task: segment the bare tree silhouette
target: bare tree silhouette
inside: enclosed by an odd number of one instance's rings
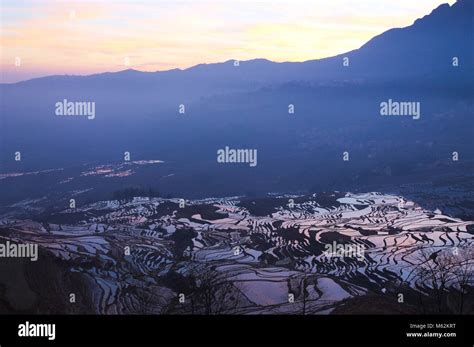
[[[417,253],[415,266],[409,276],[414,273],[416,286],[420,289],[419,294],[420,304],[425,314],[426,308],[424,304],[422,291],[430,292],[434,294],[438,313],[452,311],[449,306],[448,297],[454,293],[458,293],[459,302],[457,306],[460,314],[464,311],[466,295],[472,287],[474,282],[473,273],[474,253],[472,249],[467,248],[444,249],[433,252],[428,249],[420,249]]]

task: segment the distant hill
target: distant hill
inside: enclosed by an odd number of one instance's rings
[[[130,83],[135,86],[150,86],[185,87],[182,93],[195,83],[200,83],[196,95],[207,92],[211,86],[217,90],[228,87],[250,87],[254,84],[263,84],[303,80],[314,81],[327,81],[355,79],[361,79],[368,82],[374,81],[401,80],[408,78],[429,77],[434,74],[448,79],[450,75],[463,76],[466,81],[473,74],[474,58],[474,0],[458,0],[454,5],[443,4],[424,17],[416,20],[411,26],[389,30],[375,37],[358,49],[333,57],[297,63],[277,63],[264,59],[257,59],[239,62],[238,69],[234,64],[234,59],[222,63],[202,64],[183,70],[179,69],[157,72],[142,72],[131,69],[113,73],[104,73],[86,76],[50,76],[17,83],[21,85],[28,84],[51,86],[57,84],[66,86],[73,81],[80,84],[91,84],[97,87],[107,85],[119,87],[115,83]],[[453,71],[451,63],[453,57],[459,57],[459,68]],[[345,57],[349,58],[349,68],[344,68],[341,61]]]

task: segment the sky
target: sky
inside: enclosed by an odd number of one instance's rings
[[[9,83],[46,75],[67,74],[82,75],[110,71],[118,71],[130,68],[143,71],[155,71],[189,67],[202,63],[222,62],[232,59],[243,60],[264,58],[274,61],[302,61],[332,56],[358,48],[373,37],[391,28],[411,25],[414,20],[428,14],[442,3],[454,4],[455,0],[228,0],[101,0],[79,1],[53,0],[0,0],[0,82]]]

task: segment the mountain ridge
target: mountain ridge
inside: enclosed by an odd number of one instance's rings
[[[348,78],[375,78],[382,75],[390,64],[377,64],[374,72],[364,75],[363,71],[354,72],[354,68],[343,70],[341,60],[345,56],[351,60],[355,59],[355,63],[359,63],[358,58],[361,57],[370,63],[361,62],[373,67],[374,62],[370,57],[378,56],[384,49],[401,43],[410,47],[418,48],[419,54],[427,54],[428,50],[421,50],[420,44],[436,47],[437,45],[448,53],[459,51],[463,44],[466,45],[467,51],[462,58],[468,65],[473,59],[473,47],[469,50],[467,38],[463,36],[463,31],[473,27],[474,0],[459,0],[451,6],[446,3],[439,6],[423,17],[416,19],[410,26],[389,29],[373,37],[360,47],[334,56],[297,62],[277,62],[262,58],[256,58],[239,62],[240,71],[244,70],[244,78],[248,75],[255,75],[255,80],[266,79],[270,82],[297,80],[320,80]],[[100,77],[116,79],[127,77],[140,77],[144,79],[178,78],[183,76],[193,78],[207,78],[216,79],[216,76],[200,76],[201,73],[208,74],[216,73],[223,74],[222,78],[239,78],[234,74],[235,68],[234,63],[235,59],[230,59],[223,62],[211,63],[202,63],[183,69],[178,68],[152,72],[136,70],[132,68],[113,72],[104,72],[86,75],[54,75],[39,77],[13,83],[1,83],[2,86],[19,85],[41,81],[50,81],[94,79]],[[449,20],[450,35],[443,40],[439,37],[434,38],[433,32],[439,32],[441,25]],[[369,52],[382,41],[391,41],[382,47],[381,52]],[[412,43],[405,37],[399,37],[408,34],[419,36],[419,40]],[[413,65],[415,71],[419,73],[426,72],[424,68],[420,69],[423,64]],[[398,74],[386,70],[387,79],[392,79]],[[445,30],[449,27],[445,25],[441,29]],[[443,42],[438,44],[432,40]],[[387,50],[392,54],[394,50]],[[427,40],[427,36],[433,38]],[[460,35],[459,40],[455,38]]]

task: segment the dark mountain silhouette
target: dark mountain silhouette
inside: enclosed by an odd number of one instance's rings
[[[163,85],[180,86],[199,83],[201,88],[196,88],[196,94],[208,92],[207,86],[218,89],[237,87],[245,85],[305,80],[314,81],[328,81],[341,80],[346,81],[351,78],[367,81],[405,80],[409,78],[430,77],[435,74],[444,78],[463,76],[466,81],[473,76],[474,46],[472,42],[474,38],[474,0],[459,0],[451,6],[447,4],[441,5],[430,14],[418,19],[410,27],[391,29],[375,37],[358,49],[333,57],[296,63],[291,62],[277,63],[264,59],[257,59],[240,62],[238,69],[234,65],[234,60],[211,64],[200,64],[184,70],[178,69],[154,72],[143,72],[131,69],[113,73],[104,73],[87,76],[54,76],[35,79],[19,83],[40,85],[61,84],[66,85],[72,81],[79,83],[89,83],[97,87],[108,82],[112,86],[119,82],[142,86],[150,85],[157,86]],[[453,57],[459,57],[459,68],[453,71],[451,62]],[[343,68],[342,57],[350,58],[350,68]]]

